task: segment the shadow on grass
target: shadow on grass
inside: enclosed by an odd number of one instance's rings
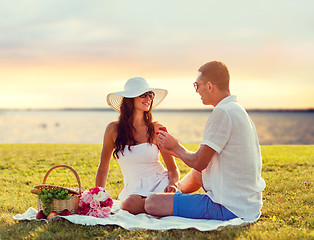
[[[29,239],[33,237],[33,233],[37,231],[37,229],[39,229],[44,228],[47,224],[48,223],[41,221],[43,222],[28,221],[24,220],[26,221],[16,221],[15,223],[8,226],[0,226],[0,239]]]
[[[49,222],[39,221],[18,221],[11,225],[7,226],[0,226],[0,239],[56,239],[60,240],[65,239],[177,239],[234,239],[241,235],[245,232],[249,231],[251,225],[240,227],[236,226],[223,228],[221,231],[208,231],[202,232],[195,229],[176,229],[164,231],[148,230],[144,229],[130,230],[126,230],[121,227],[112,225],[102,226],[98,225],[94,226],[79,225],[71,223],[64,219],[60,219]]]

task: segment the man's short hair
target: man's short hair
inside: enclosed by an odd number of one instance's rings
[[[221,90],[228,90],[229,92],[229,83],[230,77],[229,72],[227,67],[224,63],[217,61],[211,61],[201,66],[198,71],[202,74],[204,81],[208,81],[213,83]]]

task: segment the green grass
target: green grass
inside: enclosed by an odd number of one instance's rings
[[[225,228],[221,231],[201,232],[194,229],[161,231],[141,230],[129,231],[117,226],[87,226],[77,225],[64,221],[43,222],[31,221],[13,221],[13,216],[19,213],[23,213],[31,206],[36,208],[36,196],[30,193],[30,189],[34,186],[41,183],[46,172],[54,165],[65,164],[72,166],[79,174],[83,188],[87,189],[94,186],[94,181],[100,155],[101,145],[74,145],[52,144],[1,144],[0,150],[0,239],[145,239],[314,239],[313,226],[314,213],[313,208],[313,179],[314,145],[290,146],[262,146],[263,166],[262,175],[266,182],[267,186],[263,194],[264,204],[261,218],[257,223],[244,227],[233,227]],[[114,198],[116,199],[123,186],[122,176],[116,160],[112,160],[111,163],[108,182],[106,187]],[[70,186],[77,186],[76,180],[73,174],[67,169],[56,169],[49,175],[47,183],[52,184]],[[176,160],[181,171],[182,178],[189,170],[181,161]],[[189,150],[196,150],[199,145],[185,145]]]

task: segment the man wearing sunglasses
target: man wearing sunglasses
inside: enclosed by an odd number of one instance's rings
[[[255,126],[247,113],[236,100],[236,96],[231,95],[229,88],[229,72],[227,68],[222,62],[213,61],[203,65],[199,69],[199,74],[194,84],[195,91],[199,94],[204,105],[213,105],[214,109],[206,124],[200,148],[195,153],[186,149],[175,138],[165,131],[160,131],[158,142],[159,147],[167,150],[173,155],[179,158],[192,169],[181,181],[181,190],[173,194],[155,194],[148,197],[145,203],[146,212],[158,216],[177,216],[189,218],[202,219],[229,220],[238,217],[245,221],[254,222],[260,217],[262,205],[262,192],[266,185],[261,175],[262,162],[259,142]],[[202,186],[205,194],[188,194],[197,191]]]

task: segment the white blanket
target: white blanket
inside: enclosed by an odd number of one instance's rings
[[[134,215],[120,208],[120,201],[114,200],[114,204],[112,210],[112,214],[106,218],[97,218],[89,216],[81,215],[76,214],[68,216],[56,216],[55,218],[61,217],[75,224],[88,225],[116,225],[128,230],[140,229],[159,230],[182,229],[194,228],[200,231],[220,230],[225,227],[230,226],[242,226],[252,223],[250,222],[246,222],[238,218],[227,221],[192,219],[172,216],[157,218],[147,214],[142,214]],[[34,220],[41,221],[36,219],[37,211],[31,207],[25,213],[16,215],[13,218],[17,220]],[[50,219],[53,220],[54,218]]]

